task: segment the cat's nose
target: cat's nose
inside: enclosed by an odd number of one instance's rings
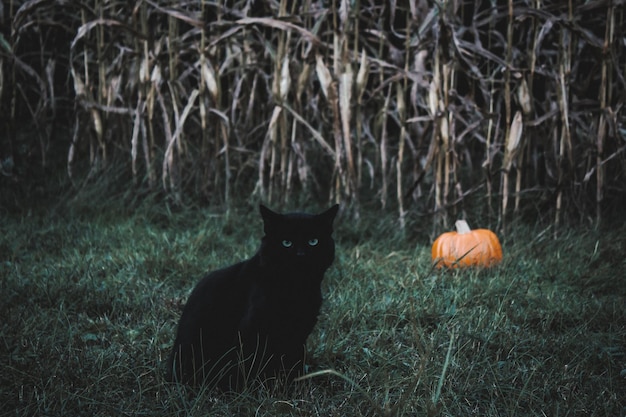
[[[296,252],[298,257],[303,257],[305,254],[305,252],[303,248],[298,248],[297,252]]]

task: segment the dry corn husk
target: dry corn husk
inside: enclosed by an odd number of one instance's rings
[[[525,78],[522,78],[520,85],[517,90],[517,97],[524,114],[528,116],[532,113],[532,106],[530,92]]]
[[[327,67],[324,63],[322,56],[318,54],[316,57],[316,73],[321,85],[322,89],[324,95],[327,100],[329,99],[329,88],[332,81],[332,77],[330,72]]]
[[[520,147],[523,130],[523,121],[521,112],[517,111],[513,119],[506,142],[505,152],[503,162],[503,168],[505,171],[509,171],[514,160],[519,151]]]

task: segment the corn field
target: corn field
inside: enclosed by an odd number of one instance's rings
[[[303,198],[340,202],[357,216],[362,205],[395,211],[402,226],[409,216],[434,215],[440,224],[459,216],[470,196],[504,229],[508,218],[523,210],[546,216],[556,227],[567,217],[600,222],[605,211],[626,197],[626,68],[625,1],[613,0],[563,1],[357,0],[296,0],[138,1],[6,0],[0,8],[0,159],[4,178],[28,175],[25,165],[36,164],[45,168],[60,158],[75,189],[87,187],[110,167],[122,170],[126,187],[160,192],[177,201],[191,194],[226,206],[236,197],[252,196],[277,205]]]

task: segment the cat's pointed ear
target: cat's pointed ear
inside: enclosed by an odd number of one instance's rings
[[[328,224],[332,225],[333,222],[335,218],[339,208],[339,204],[336,204],[324,212],[320,214],[319,213],[319,217],[324,219]]]
[[[261,204],[260,203],[259,208],[264,224],[264,230],[266,234],[270,228],[271,230],[271,226],[281,215],[273,211],[265,206]]]

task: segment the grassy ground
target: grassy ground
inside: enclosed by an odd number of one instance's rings
[[[300,381],[290,390],[250,392],[228,396],[172,385],[163,381],[163,362],[172,343],[174,328],[187,294],[204,272],[254,254],[262,225],[254,207],[242,207],[228,215],[212,210],[188,210],[177,214],[142,208],[131,214],[88,214],[62,209],[46,214],[5,215],[0,236],[0,407],[1,415],[76,416],[140,415],[343,416],[373,415],[484,416],[624,416],[626,407],[626,242],[624,225],[600,232],[572,230],[553,241],[551,233],[517,224],[504,243],[505,262],[492,270],[443,272],[432,271],[428,239],[404,238],[394,231],[393,218],[364,219],[360,225],[340,221],[337,232],[338,256],[324,283],[325,302],[319,324],[309,341],[311,371],[334,370]]]

